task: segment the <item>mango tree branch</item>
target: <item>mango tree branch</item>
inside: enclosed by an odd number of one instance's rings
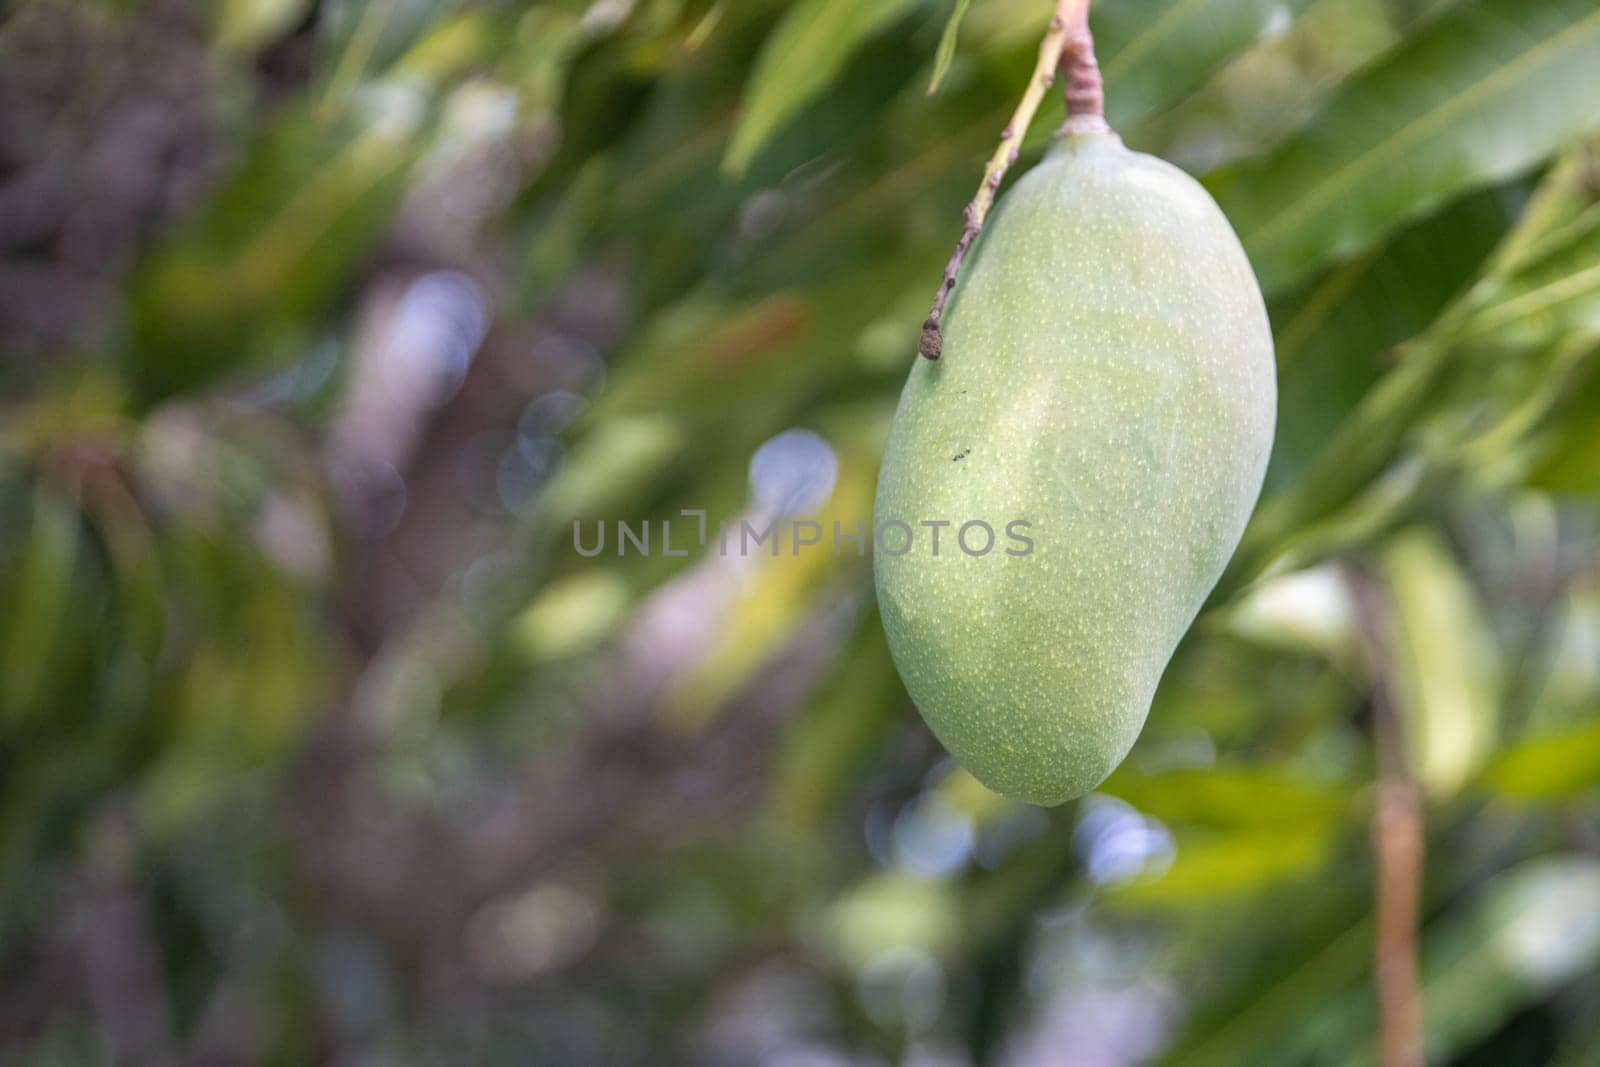
[[[1068,94],[1069,116],[1075,99],[1081,107],[1091,101],[1096,117],[1100,111],[1100,80],[1087,23],[1090,0],[1054,0],[1054,13],[1040,46],[1038,58],[1024,94],[1003,131],[999,145],[986,166],[984,176],[972,201],[966,206],[964,228],[946,268],[922,332],[919,351],[923,357],[937,360],[942,352],[941,322],[946,302],[953,289],[965,255],[981,231],[1005,173],[1018,157],[1019,147],[1046,92],[1053,83],[1057,69],[1066,63],[1068,67]]]
[[[1422,997],[1418,971],[1417,947],[1425,841],[1421,798],[1408,760],[1405,727],[1397,707],[1392,662],[1393,635],[1387,599],[1376,580],[1354,562],[1346,564],[1345,574],[1371,684],[1371,707],[1378,772],[1371,833],[1375,857],[1375,982],[1378,994],[1380,1055],[1383,1067],[1423,1067]]]

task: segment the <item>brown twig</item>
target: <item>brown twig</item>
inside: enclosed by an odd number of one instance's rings
[[[1376,911],[1375,976],[1379,1005],[1380,1049],[1384,1067],[1423,1067],[1422,1002],[1417,961],[1417,941],[1425,843],[1421,800],[1409,766],[1404,723],[1395,704],[1391,654],[1392,636],[1387,603],[1375,580],[1352,563],[1344,568],[1372,690],[1371,704],[1378,773],[1372,831],[1376,867],[1375,882]]]
[[[1054,13],[1040,46],[1038,58],[1026,90],[1001,135],[1000,143],[988,163],[976,194],[966,208],[964,228],[947,266],[922,331],[919,352],[924,357],[936,361],[942,354],[941,318],[966,254],[981,231],[1007,170],[1016,161],[1021,143],[1048,88],[1053,84],[1057,69],[1066,64],[1068,76],[1067,100],[1069,117],[1074,105],[1091,109],[1094,117],[1102,113],[1100,78],[1087,21],[1090,0],[1054,0]]]

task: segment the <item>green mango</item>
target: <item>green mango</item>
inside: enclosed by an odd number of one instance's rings
[[[875,504],[877,596],[893,659],[915,703],[938,738],[971,773],[998,793],[1044,806],[1093,790],[1123,760],[1143,727],[1160,675],[1237,545],[1260,490],[1272,442],[1276,404],[1275,363],[1267,314],[1248,260],[1224,215],[1198,183],[1165,161],[1127,150],[1114,133],[1067,134],[1001,198],[950,299],[941,360],[916,360],[900,399],[884,455]]]

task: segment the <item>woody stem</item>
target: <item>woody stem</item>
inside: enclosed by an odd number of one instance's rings
[[[980,233],[1006,172],[1017,159],[1020,145],[1058,69],[1065,68],[1068,80],[1066,95],[1069,123],[1078,115],[1100,117],[1103,107],[1101,80],[1088,27],[1089,0],[1054,0],[1054,13],[1040,45],[1038,57],[1026,90],[1001,135],[1000,142],[988,163],[976,194],[965,209],[963,230],[946,268],[921,334],[919,354],[934,361],[941,357],[943,340],[941,325],[944,311],[966,255]]]

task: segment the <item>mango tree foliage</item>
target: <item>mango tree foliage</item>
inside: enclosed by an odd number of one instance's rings
[[[1425,803],[1426,855],[1418,949],[1429,1063],[1588,1063],[1596,1046],[1600,660],[1600,184],[1600,15],[1588,0],[1095,0],[1110,117],[1130,146],[1190,168],[1226,209],[1268,294],[1283,405],[1265,493],[1221,586],[1176,654],[1132,757],[1094,796],[1049,811],[1001,800],[950,764],[910,709],[873,606],[870,545],[835,539],[868,522],[888,422],[962,211],[1029,72],[1050,6],[1041,0],[565,0],[471,3],[454,0],[21,0],[0,24],[0,1049],[20,1062],[746,1062],[1029,1063],[1066,1046],[1093,1063],[1375,1063],[1371,845],[1374,693],[1392,700]],[[1037,160],[1061,114],[1053,98],[1025,142],[1019,169]],[[1376,602],[1389,637],[1373,652],[1365,606]],[[741,535],[775,523],[778,537],[741,553]]]

